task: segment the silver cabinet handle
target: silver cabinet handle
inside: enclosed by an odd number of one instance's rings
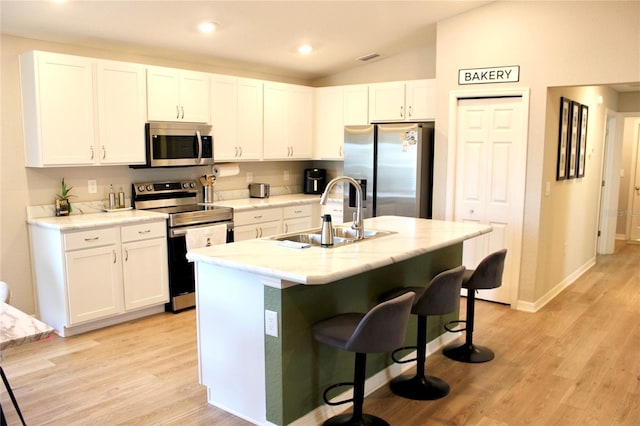
[[[254,216],[254,219],[260,219],[264,216],[261,215],[257,215],[259,216]]]
[[[412,106],[410,105],[408,109],[408,116],[411,117],[412,117]]]
[[[243,151],[241,145],[239,148],[239,157],[242,157]]]
[[[125,259],[123,260],[128,261],[128,249],[125,249]]]
[[[285,223],[284,226],[284,233],[288,233],[288,224]]]
[[[90,242],[99,240],[99,236],[95,236],[97,237],[85,238],[84,239],[85,242]]]
[[[400,117],[403,118],[404,118],[404,108],[402,105],[400,108]]]
[[[255,229],[256,231],[255,238],[258,238],[259,236],[259,229],[257,226]]]
[[[181,119],[184,119],[184,115],[185,115],[184,111],[184,107],[182,105],[181,108],[182,114]]]
[[[180,118],[180,114],[179,107],[180,106],[176,105],[176,119],[179,119]]]
[[[142,235],[150,233],[152,231],[149,229],[146,230],[138,231],[139,234]]]
[[[115,264],[117,259],[115,250],[112,250],[113,259],[113,263]]]
[[[104,160],[106,157],[106,149],[104,145],[102,147],[102,159]]]
[[[94,158],[94,150],[93,146],[90,146],[90,160],[93,160]]]

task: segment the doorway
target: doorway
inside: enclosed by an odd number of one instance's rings
[[[521,250],[524,221],[524,202],[528,132],[529,101],[527,89],[485,92],[474,91],[452,92],[451,102],[455,102],[455,111],[452,107],[452,118],[451,127],[455,126],[454,138],[456,150],[455,157],[455,179],[453,220],[490,224],[494,228],[491,233],[465,241],[463,249],[463,264],[468,268],[474,268],[488,254],[505,247],[508,251],[502,285],[498,289],[483,291],[479,298],[515,306],[517,302],[521,259]]]
[[[630,177],[628,211],[628,231],[627,233],[629,242],[640,244],[640,119],[634,119],[633,124],[632,153],[632,162],[630,170],[632,174]]]

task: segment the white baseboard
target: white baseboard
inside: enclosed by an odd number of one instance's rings
[[[534,313],[542,308],[566,288],[573,284],[575,281],[596,264],[596,257],[590,259],[583,265],[555,286],[542,297],[534,302],[530,302],[518,301],[516,307],[517,310]]]

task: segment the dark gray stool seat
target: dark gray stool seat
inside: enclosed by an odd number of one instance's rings
[[[492,350],[486,347],[474,344],[473,339],[475,308],[475,292],[481,289],[489,289],[496,288],[502,285],[502,278],[507,250],[503,249],[490,254],[484,258],[475,270],[467,270],[463,280],[462,287],[467,289],[466,319],[454,321],[445,324],[445,330],[452,332],[459,332],[466,331],[465,342],[462,344],[452,344],[443,349],[443,354],[449,358],[457,361],[471,363],[480,363],[492,360],[495,356]],[[451,327],[464,322],[466,328],[460,329],[452,329]]]
[[[354,378],[353,383],[340,383],[331,386],[325,390],[323,396],[325,403],[332,405],[338,405],[349,402],[353,402],[353,413],[335,416],[325,421],[323,425],[389,425],[386,421],[373,415],[363,414],[364,390],[366,363],[366,354],[388,352],[401,345],[404,340],[410,312],[414,297],[414,293],[409,292],[377,305],[365,314],[357,313],[347,313],[335,316],[319,322],[313,325],[312,330],[314,338],[318,341],[340,349],[356,353],[355,359]],[[330,402],[327,397],[327,393],[335,387],[353,385],[353,399],[336,402]]]
[[[409,287],[398,289],[387,297],[392,297],[402,292],[411,291],[416,293],[411,313],[418,316],[418,324],[416,346],[398,348],[392,354],[393,360],[398,363],[406,363],[416,361],[416,372],[415,376],[402,375],[393,379],[390,384],[391,391],[395,394],[412,400],[434,400],[447,396],[451,388],[445,381],[437,377],[426,375],[425,371],[427,336],[427,315],[443,315],[458,311],[460,302],[460,292],[465,269],[463,265],[440,273],[424,287]],[[416,358],[405,360],[396,359],[396,354],[407,349],[416,349]]]

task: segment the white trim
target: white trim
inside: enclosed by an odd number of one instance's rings
[[[596,264],[596,259],[594,256],[583,265],[555,286],[542,297],[534,302],[530,302],[518,301],[517,304],[516,309],[521,311],[533,313],[537,312],[564,290],[570,286],[579,278]]]

